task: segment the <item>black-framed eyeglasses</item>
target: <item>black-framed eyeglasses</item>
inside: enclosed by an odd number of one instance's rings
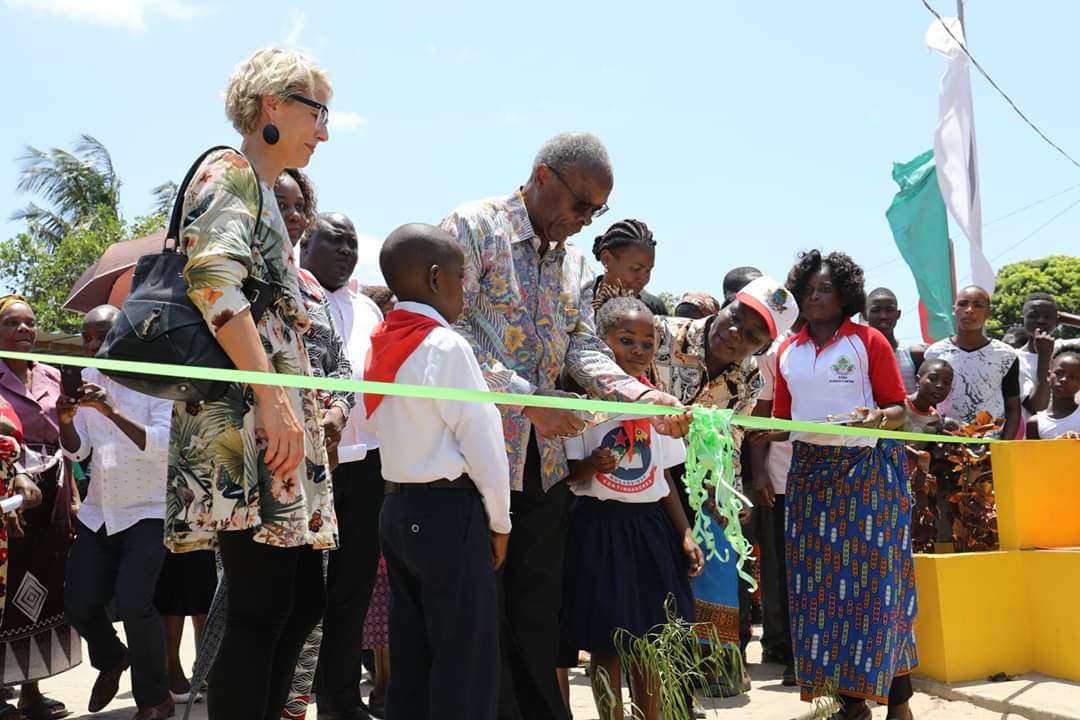
[[[329,108],[325,105],[319,102],[301,95],[294,94],[288,96],[288,99],[294,100],[302,103],[318,111],[316,123],[317,127],[325,128],[328,122]]]
[[[598,206],[594,205],[585,198],[578,194],[555,169],[549,165],[545,165],[567,190],[575,200],[573,207],[574,211],[579,214],[588,214],[594,219],[600,217],[610,209],[606,202]]]

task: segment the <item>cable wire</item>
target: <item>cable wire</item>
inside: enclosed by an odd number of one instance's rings
[[[1080,204],[1080,200],[1076,200],[1061,211],[1051,217],[1032,231],[1022,239],[1007,248],[990,259],[990,262],[995,261],[1018,247],[1055,221]]]
[[[1079,205],[1080,205],[1080,200],[1076,200],[1054,215],[1049,218],[1025,236],[1015,243],[988,260],[994,262],[1029,240],[1048,226]],[[961,287],[961,283],[965,282],[973,278],[970,273],[961,278],[957,283],[957,287]]]
[[[1036,133],[1048,144],[1078,168],[1080,168],[1080,163],[1053,141],[1023,113],[1013,100],[998,85],[971,54],[964,43],[959,40],[944,21],[941,15],[931,6],[927,0],[921,0],[922,4],[934,15],[948,34],[957,44],[978,71],[986,80],[1027,124]]]

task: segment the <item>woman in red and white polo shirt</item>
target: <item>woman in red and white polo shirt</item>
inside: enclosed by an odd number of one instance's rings
[[[866,699],[889,705],[889,718],[911,718],[907,703],[912,693],[908,675],[917,662],[912,625],[916,604],[910,538],[911,498],[901,442],[864,437],[792,432],[793,454],[787,489],[786,561],[796,674],[804,699],[837,693],[844,702],[839,718],[871,718]],[[798,300],[806,325],[778,349],[773,413],[776,417],[891,429],[902,424],[905,391],[891,345],[879,331],[850,320],[865,304],[862,270],[846,254],[811,251],[801,256],[786,283]]]

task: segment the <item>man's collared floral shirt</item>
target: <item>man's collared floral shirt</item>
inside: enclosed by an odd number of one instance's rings
[[[465,255],[465,309],[455,328],[471,343],[491,390],[524,394],[553,389],[564,371],[593,396],[613,400],[634,401],[650,389],[621,371],[601,339],[596,336],[591,303],[593,273],[582,254],[573,246],[553,245],[542,257],[537,250],[540,241],[531,225],[521,191],[508,196],[477,201],[457,207],[441,224],[457,240]],[[511,489],[520,491],[531,426],[520,407],[500,406],[509,461]],[[538,437],[544,490],[566,477],[568,470],[562,440]]]

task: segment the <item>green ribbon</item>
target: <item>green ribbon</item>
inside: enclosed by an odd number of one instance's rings
[[[687,439],[688,448],[683,481],[687,489],[689,503],[695,514],[693,532],[695,539],[703,548],[706,559],[718,558],[723,564],[729,561],[731,552],[736,553],[736,568],[739,576],[748,582],[752,592],[757,586],[756,580],[742,569],[753,554],[753,545],[741,534],[740,510],[753,504],[735,488],[734,454],[737,450],[731,434],[732,410],[700,407],[693,407],[693,419]],[[711,528],[709,507],[710,490],[717,520],[731,549],[722,553],[716,550],[716,538]]]
[[[752,545],[741,533],[740,510],[753,504],[735,488],[733,455],[736,451],[730,425],[737,424],[746,428],[892,439],[921,442],[993,443],[994,439],[944,436],[736,415],[731,410],[700,406],[693,406],[693,419],[687,439],[688,449],[684,481],[692,508],[695,512],[693,531],[696,540],[703,548],[707,559],[729,560],[730,552],[718,552],[710,525],[707,502],[711,493],[717,516],[725,519],[723,533],[736,557],[737,573],[754,588],[757,582],[742,569],[752,553]],[[521,407],[538,407],[612,415],[660,416],[681,414],[684,410],[654,404],[617,402],[582,398],[515,394],[454,388],[211,368],[38,353],[0,351],[0,358],[95,368],[99,370],[248,384],[258,384],[317,390],[379,394],[391,396],[488,403]]]
[[[391,396],[474,402],[523,407],[536,407],[595,413],[632,415],[643,417],[683,414],[684,410],[655,404],[609,401],[583,398],[517,394],[422,385],[416,385],[226,369],[39,353],[27,353],[0,350],[0,358],[55,364],[64,364],[110,371],[248,384],[273,385],[305,389],[376,394]],[[795,421],[763,417],[732,415],[729,422],[748,428],[903,440],[917,442],[938,442],[986,444],[998,441],[993,439],[945,436]]]

